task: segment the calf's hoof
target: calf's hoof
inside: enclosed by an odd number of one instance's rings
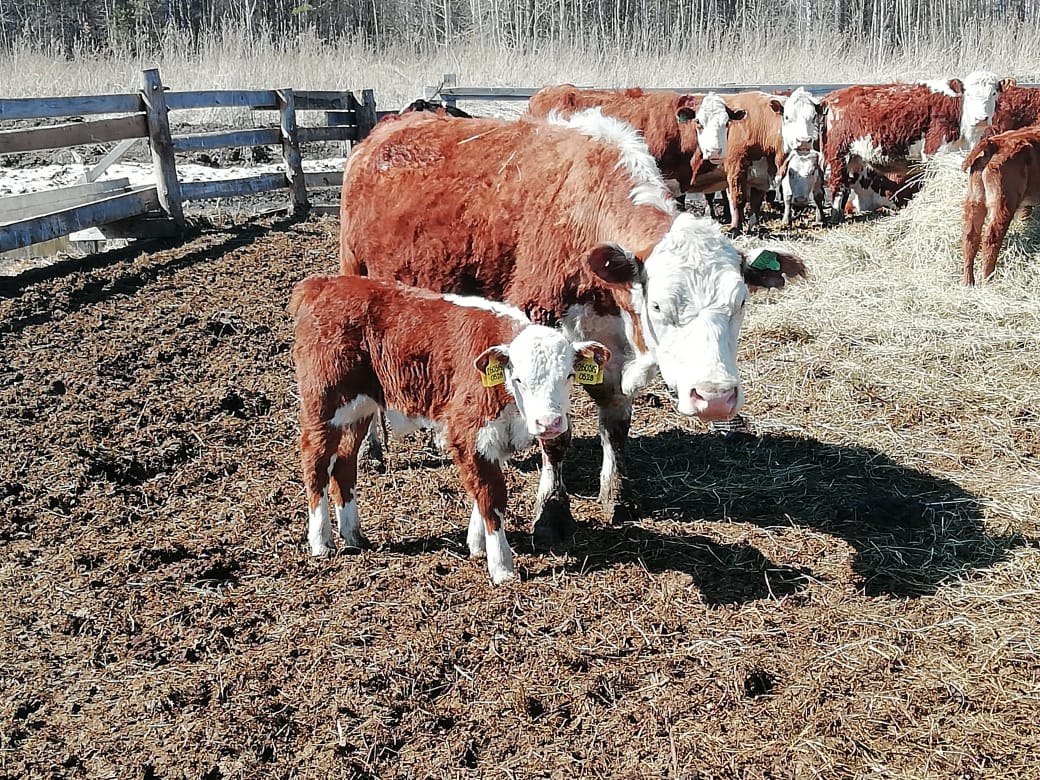
[[[565,547],[572,538],[576,530],[576,524],[571,513],[569,502],[557,499],[548,499],[543,506],[540,514],[533,525],[532,536],[535,548],[554,550]]]

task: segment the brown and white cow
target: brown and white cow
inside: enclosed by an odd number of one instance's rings
[[[963,81],[959,79],[922,82],[851,86],[830,92],[822,99],[827,107],[823,149],[829,172],[829,184],[834,200],[833,218],[841,220],[851,184],[868,167],[887,176],[905,177],[917,159],[934,155],[944,149],[962,149],[974,138],[978,128],[988,122],[1000,82],[994,74],[978,70]],[[965,101],[966,83],[970,85],[970,96]]]
[[[709,420],[732,418],[744,401],[736,364],[738,335],[751,282],[779,286],[786,275],[805,273],[800,260],[782,254],[762,271],[744,267],[742,255],[710,220],[679,214],[641,135],[629,125],[592,108],[569,118],[455,121],[440,116],[415,114],[385,120],[352,152],[344,172],[341,208],[341,271],[346,274],[367,274],[435,290],[477,295],[508,302],[543,324],[559,324],[571,340],[596,339],[612,351],[602,384],[585,386],[599,407],[600,435],[604,451],[599,500],[611,518],[624,483],[623,453],[631,419],[632,399],[658,368],[681,413]],[[540,443],[543,451],[542,496],[534,527],[536,540],[552,544],[574,527],[560,469],[569,436]]]
[[[781,193],[784,206],[783,225],[791,226],[793,219],[794,208],[805,208],[812,204],[816,206],[816,224],[825,224],[824,207],[824,167],[822,153],[810,148],[805,150],[791,150],[777,174],[781,182]]]
[[[583,89],[570,85],[544,87],[531,97],[527,113],[533,117],[546,118],[553,111],[564,117],[597,106],[607,115],[623,120],[641,132],[664,177],[676,181],[680,192],[688,192],[701,160],[720,165],[727,152],[727,139],[730,123],[743,120],[745,112],[730,108],[720,96],[710,92],[705,95],[685,94],[666,90],[646,92],[638,88],[623,90],[599,90]]]
[[[517,308],[476,298],[445,296],[360,276],[311,276],[295,286],[289,308],[296,322],[293,352],[300,396],[300,450],[309,511],[308,541],[313,555],[326,555],[332,550],[331,496],[339,534],[349,547],[363,547],[356,497],[358,450],[373,418],[385,410],[395,432],[429,426],[440,431],[473,504],[467,540],[472,557],[487,557],[489,573],[495,585],[514,578],[512,555],[505,535],[506,485],[501,468],[508,457],[535,439],[548,442],[568,432],[569,394],[576,371],[594,382],[611,353],[596,341],[569,342],[558,330],[531,323]]]
[[[969,173],[967,194],[964,207],[964,223],[962,236],[963,284],[975,284],[974,264],[981,247],[982,263],[981,275],[984,280],[994,272],[998,255],[1011,221],[1020,209],[1033,206],[1040,202],[1040,127],[1029,127],[995,135],[981,141],[968,156],[963,167]]]
[[[982,139],[995,134],[1036,125],[1040,125],[1040,88],[1017,86],[1014,79],[1005,79],[1000,82],[1001,90],[997,96],[995,108],[989,126],[984,128]]]
[[[770,94],[758,91],[726,95],[727,104],[732,108],[745,110],[745,120],[731,127],[723,166],[713,172],[702,168],[692,186],[693,191],[711,192],[729,189],[732,232],[739,232],[743,228],[746,209],[750,206],[750,221],[753,225],[759,218],[762,201],[773,179],[784,165],[789,152],[798,150],[809,151],[819,136],[823,106],[803,88],[798,88],[789,96]],[[799,171],[797,167],[793,170],[784,169],[797,178]]]

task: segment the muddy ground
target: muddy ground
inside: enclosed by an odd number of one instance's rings
[[[306,273],[335,270],[336,221],[266,219],[203,229],[181,244],[142,246],[0,279],[0,694],[0,777],[11,778],[582,778],[1037,777],[1036,655],[1013,628],[1034,626],[1033,612],[985,629],[964,601],[964,582],[989,581],[1035,558],[1035,537],[989,523],[986,500],[949,478],[902,465],[873,448],[781,432],[725,438],[679,417],[660,387],[637,401],[630,458],[643,511],[636,521],[614,527],[602,521],[596,502],[599,449],[591,405],[579,398],[575,449],[565,469],[579,525],[572,547],[562,554],[534,553],[526,531],[538,460],[527,452],[509,473],[512,542],[521,581],[494,589],[482,562],[468,560],[464,536],[470,507],[447,459],[422,435],[393,442],[389,469],[364,468],[359,500],[371,551],[313,561],[305,545],[305,508],[298,470],[288,294]],[[750,384],[747,410],[752,421],[812,419],[819,411]],[[772,348],[797,333],[747,339],[744,358],[769,363]],[[1006,615],[1017,589],[1009,583],[983,611]],[[898,426],[913,428],[913,410],[900,409]]]

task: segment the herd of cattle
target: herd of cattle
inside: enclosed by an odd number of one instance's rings
[[[554,547],[575,529],[560,467],[570,442],[569,391],[577,380],[597,403],[603,455],[599,499],[607,519],[620,516],[630,501],[624,457],[634,396],[659,372],[679,412],[709,421],[731,419],[745,400],[737,371],[737,340],[751,286],[779,287],[805,270],[800,259],[777,249],[748,254],[730,242],[714,219],[680,212],[666,178],[683,192],[729,191],[732,230],[740,230],[748,206],[754,218],[772,178],[779,179],[788,222],[793,208],[813,201],[822,222],[825,176],[840,219],[846,199],[868,172],[900,187],[918,144],[926,156],[946,147],[972,148],[965,164],[972,177],[965,212],[965,281],[975,281],[968,259],[983,242],[983,276],[990,274],[1007,226],[1003,217],[1040,192],[1040,128],[998,132],[1040,120],[1040,93],[982,72],[948,82],[849,87],[817,99],[801,88],[785,96],[757,92],[728,96],[550,87],[533,96],[527,116],[506,120],[412,111],[384,119],[352,152],[345,167],[341,202],[340,275],[310,278],[297,285],[289,307],[296,321],[295,359],[300,398],[300,448],[309,512],[308,542],[314,556],[333,550],[333,523],[346,546],[362,546],[356,494],[359,450],[380,415],[396,433],[433,427],[450,454],[474,503],[467,538],[471,556],[485,558],[495,585],[516,576],[503,527],[507,503],[503,464],[515,452],[537,440],[543,458],[532,526],[535,542]]]

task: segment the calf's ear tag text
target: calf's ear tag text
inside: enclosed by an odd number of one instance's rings
[[[504,369],[504,365],[496,357],[492,356],[489,359],[485,369],[481,374],[481,378],[483,386],[488,388],[504,384],[505,380]]]
[[[589,357],[583,357],[575,363],[575,378],[578,383],[588,385],[602,384],[603,378],[603,367],[593,359]]]

